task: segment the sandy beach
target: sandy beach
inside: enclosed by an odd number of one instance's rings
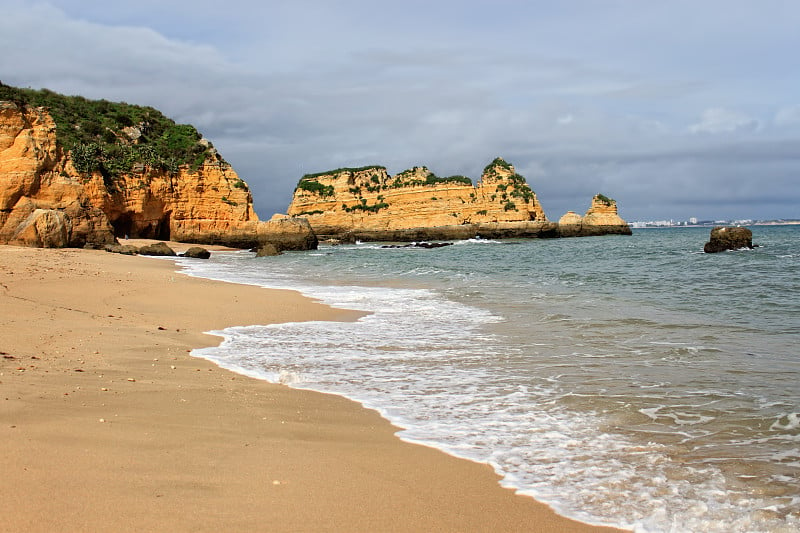
[[[307,320],[355,320],[359,313],[331,309],[293,292],[208,281],[177,274],[173,261],[87,250],[0,247],[0,449],[4,461],[0,485],[0,531],[562,531],[612,531],[575,522],[559,516],[544,505],[500,487],[491,467],[454,458],[432,448],[404,443],[394,436],[396,429],[376,413],[341,397],[291,389],[237,375],[190,355],[191,349],[216,344],[221,340],[202,332],[229,326]]]

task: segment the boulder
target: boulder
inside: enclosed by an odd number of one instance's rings
[[[751,230],[741,227],[729,227],[717,226],[712,229],[710,235],[710,240],[704,245],[704,252],[709,253],[716,253],[728,250],[735,250],[745,248],[754,249],[752,242],[752,234]]]
[[[189,248],[181,255],[184,257],[203,259],[210,259],[211,254],[206,248],[194,246]]]
[[[260,257],[273,256],[281,255],[281,253],[274,244],[267,242],[260,246],[257,251],[256,257]]]
[[[161,256],[176,256],[176,252],[165,243],[163,242],[159,242],[157,243],[151,244],[140,247],[138,252],[140,255]]]
[[[71,223],[69,217],[61,211],[49,209],[34,209],[16,229],[11,239],[11,243],[27,246],[53,248],[62,248],[68,246],[71,232]]]
[[[269,221],[258,223],[257,232],[260,248],[267,243],[273,244],[279,252],[286,251],[318,249],[318,239],[307,219],[300,217],[291,217],[284,215],[274,215]]]
[[[136,255],[139,253],[139,249],[135,246],[131,245],[109,244],[111,245],[105,245],[103,249],[108,252],[121,254],[126,255]]]

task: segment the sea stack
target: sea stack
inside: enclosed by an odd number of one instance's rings
[[[748,228],[738,227],[729,227],[717,226],[712,229],[710,235],[710,240],[704,245],[704,252],[709,253],[716,253],[728,250],[735,250],[745,248],[751,249],[754,248],[752,241],[752,232]]]
[[[593,197],[591,205],[583,217],[572,211],[565,213],[559,220],[559,235],[563,237],[575,237],[592,236],[613,234],[628,235],[632,234],[630,227],[618,214],[616,201],[602,194],[598,194]]]
[[[548,220],[537,196],[525,178],[517,173],[513,165],[498,157],[488,164],[475,185],[470,178],[462,176],[438,177],[425,166],[414,167],[393,176],[382,166],[376,165],[357,168],[343,168],[304,176],[300,179],[287,212],[290,216],[307,218],[315,233],[322,239],[336,239],[346,242],[361,241],[418,241],[466,239],[478,236],[485,238],[522,238],[596,235],[612,233],[630,235],[630,228],[617,214],[616,202],[601,195],[596,196],[590,208],[574,229],[560,233],[558,224]]]

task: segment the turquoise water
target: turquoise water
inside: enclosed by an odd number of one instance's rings
[[[325,247],[315,251],[258,259],[245,252],[215,254],[209,262],[184,262],[193,275],[299,290],[334,306],[370,311],[357,323],[303,323],[226,329],[222,346],[194,352],[219,364],[272,381],[345,395],[377,410],[402,428],[401,438],[434,446],[453,454],[491,464],[503,477],[503,484],[547,502],[561,513],[587,522],[628,527],[643,531],[800,531],[800,274],[800,227],[752,227],[758,249],[709,255],[701,252],[710,231],[706,228],[636,230],[634,235],[575,239],[502,241],[469,240],[438,249],[382,249],[378,243]]]

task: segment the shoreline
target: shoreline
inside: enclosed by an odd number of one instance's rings
[[[192,349],[220,344],[222,338],[202,333],[231,326],[309,320],[355,320],[363,313],[329,308],[295,292],[207,280],[178,273],[175,261],[157,261],[90,250],[1,247],[0,252],[0,298],[5,315],[0,328],[0,436],[6,461],[0,509],[7,518],[0,531],[220,531],[264,530],[281,531],[615,531],[562,518],[545,505],[502,488],[491,466],[451,456],[433,448],[404,441],[395,435],[397,429],[375,412],[343,397],[291,388],[234,373],[190,353]]]

